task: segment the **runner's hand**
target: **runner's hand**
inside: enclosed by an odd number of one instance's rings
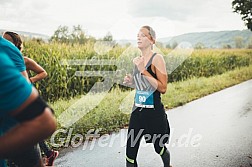
[[[137,57],[133,59],[133,63],[136,65],[140,73],[144,72],[145,71],[144,62],[144,57]]]
[[[123,84],[132,85],[133,84],[132,80],[133,81],[132,75],[130,74],[126,74],[125,78],[124,76],[124,80]]]

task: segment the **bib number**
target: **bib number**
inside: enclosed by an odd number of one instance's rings
[[[153,92],[148,91],[144,91],[136,90],[135,101],[135,106],[137,107],[150,108],[154,108],[154,103]]]

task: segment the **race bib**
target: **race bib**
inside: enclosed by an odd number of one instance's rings
[[[154,108],[154,103],[153,92],[151,91],[144,91],[136,90],[135,101],[135,106],[137,107],[150,108]]]

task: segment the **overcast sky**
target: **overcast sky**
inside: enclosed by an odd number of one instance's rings
[[[135,39],[138,29],[143,25],[149,25],[153,27],[157,34],[157,38],[162,38],[192,32],[219,31],[224,30],[241,30],[246,29],[243,22],[238,14],[232,12],[231,4],[232,0],[213,0],[209,1],[197,0],[141,0],[78,0],[64,1],[62,0],[0,0],[0,29],[15,30],[39,33],[51,36],[59,25],[65,25],[71,27],[79,24],[90,35],[97,37],[104,37],[109,30],[112,33],[115,39]]]

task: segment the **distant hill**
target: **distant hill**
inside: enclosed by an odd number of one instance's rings
[[[174,42],[175,42],[179,43],[184,41],[189,42],[194,46],[200,43],[202,43],[205,47],[210,48],[222,48],[224,44],[225,45],[229,45],[233,47],[235,47],[235,38],[238,37],[242,37],[243,41],[245,45],[246,46],[252,38],[252,32],[248,30],[241,30],[243,31],[238,30],[234,30],[232,31],[227,31],[207,32],[203,32],[189,33],[176,36],[167,38],[162,38],[157,40],[160,42],[161,42],[166,45],[169,44],[171,47]]]
[[[39,38],[45,40],[43,41],[48,41],[50,37],[46,35],[37,33],[26,32],[22,31],[13,31],[24,37],[30,39],[35,38]],[[6,30],[0,29],[0,34],[1,34],[6,31],[8,30]]]
[[[176,36],[164,38],[159,38],[158,41],[159,42],[163,43],[164,47],[165,46],[169,44],[171,47],[175,42],[179,43],[184,41],[185,42],[189,42],[194,46],[200,44],[207,48],[221,48],[225,45],[230,45],[233,49],[235,46],[235,38],[238,37],[242,37],[244,45],[247,46],[252,39],[252,32],[248,30],[241,30],[243,31],[237,30],[233,30],[231,31],[219,31],[213,32],[215,31],[209,32],[202,32],[188,33]],[[28,39],[35,38],[40,38],[44,40],[44,41],[48,41],[50,37],[46,35],[37,33],[26,32],[22,31],[14,31],[16,32]],[[130,43],[132,44],[136,44],[136,40],[116,40],[117,43],[122,45],[126,45]],[[0,30],[1,35],[5,30],[1,29]]]

